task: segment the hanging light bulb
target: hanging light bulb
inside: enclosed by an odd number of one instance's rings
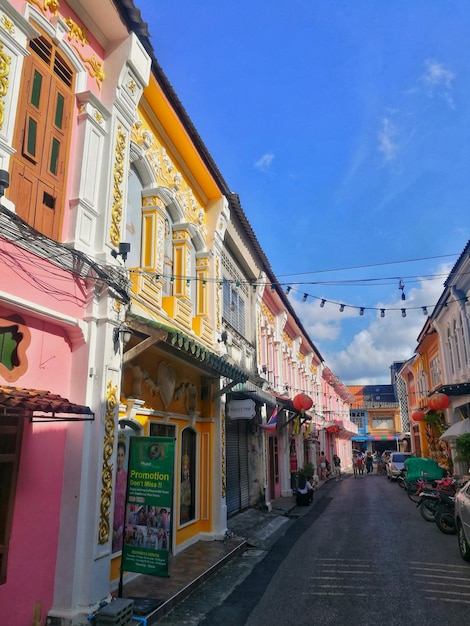
[[[275,284],[273,283],[271,283],[270,287],[272,292],[275,290]]]
[[[380,313],[380,317],[384,318],[385,316],[385,309],[381,309]]]
[[[426,306],[425,306],[423,307],[422,308],[423,313],[426,317],[428,315],[428,311]]]
[[[325,304],[326,300],[325,302],[325,299],[322,299],[320,303],[320,307],[321,307],[323,308]]]
[[[341,304],[339,310],[341,312],[343,312],[345,307],[345,305],[343,304]]]
[[[398,287],[402,292],[401,299],[402,301],[406,300],[406,297],[404,291],[404,287],[405,287],[404,283],[400,278]]]
[[[288,286],[285,291],[285,294],[288,295],[290,293],[291,289],[291,288],[292,287]]]
[[[308,294],[305,293],[302,299],[303,302],[306,302],[307,300]]]
[[[360,316],[363,316],[364,314],[364,309],[365,308],[361,307],[359,313]]]
[[[406,317],[406,309],[401,309],[401,311],[402,317]]]

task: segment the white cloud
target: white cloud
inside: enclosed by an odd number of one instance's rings
[[[377,307],[378,311],[367,309],[361,318],[365,327],[352,336],[345,348],[335,351],[334,345],[348,333],[348,325],[353,317],[357,322],[358,314],[357,308],[347,308],[340,314],[338,307],[328,303],[321,309],[317,300],[297,304],[296,309],[311,340],[316,345],[324,359],[327,366],[346,384],[390,384],[390,368],[394,361],[404,361],[413,356],[417,343],[417,338],[426,320],[422,307],[427,306],[429,315],[442,292],[444,277],[448,275],[451,266],[443,265],[435,272],[436,280],[420,280],[416,287],[411,288],[405,284],[406,300],[394,299],[367,305]],[[385,317],[380,317],[380,308],[385,308]],[[406,308],[406,318],[402,317],[401,308]]]
[[[384,118],[382,122],[382,127],[379,131],[378,136],[378,149],[382,154],[386,161],[392,161],[397,157],[398,147],[396,140],[398,133],[397,127],[391,122],[389,118]]]
[[[452,88],[455,75],[441,63],[433,59],[429,59],[425,61],[425,72],[421,77],[421,81],[425,86],[430,97],[437,95],[443,98],[451,108],[454,108],[454,104],[452,96]]]
[[[262,157],[255,162],[255,167],[260,170],[264,172],[270,171],[269,170],[275,155],[272,153],[265,153]]]

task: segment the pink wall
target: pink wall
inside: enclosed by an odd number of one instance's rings
[[[33,624],[35,602],[41,602],[42,624],[53,602],[54,581],[62,498],[64,467],[64,452],[68,428],[80,428],[79,424],[55,423],[33,423],[26,417],[25,421],[7,570],[7,582],[0,586],[0,624],[19,625]],[[9,306],[0,304],[0,317],[21,316],[31,340],[26,350],[27,370],[13,382],[6,379],[0,369],[0,384],[32,389],[46,390],[80,404],[84,403],[83,393],[86,386],[86,371],[78,379],[73,368],[77,343],[76,336],[72,341],[71,334],[80,334],[77,325],[62,322],[61,315],[76,320],[83,318],[86,302],[83,282],[45,261],[41,261],[0,239],[0,250],[2,254],[2,268],[0,278],[0,290],[9,294],[7,300],[14,303]],[[53,312],[59,319],[48,318],[42,307]],[[77,498],[79,494],[67,494],[72,498]],[[37,303],[37,307],[27,303]]]
[[[20,625],[33,624],[35,602],[41,602],[42,623],[53,602],[54,580],[60,515],[65,441],[66,430],[64,425],[37,425],[28,422],[25,427],[14,511],[13,524],[8,560],[7,583],[0,586],[0,624]]]

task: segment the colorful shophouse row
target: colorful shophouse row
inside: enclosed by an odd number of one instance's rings
[[[136,115],[136,108],[150,72],[150,61],[137,37],[130,32],[112,0],[75,2],[0,0],[0,168],[4,185],[0,211],[0,346],[0,458],[2,482],[0,510],[0,624],[43,624],[48,614],[68,624],[108,595],[112,531],[112,498],[115,461],[116,409],[120,385],[121,357],[112,332],[122,322],[129,300],[128,279],[120,264],[110,253],[117,250],[115,235],[123,218],[129,151],[121,141],[130,134]]]
[[[339,453],[347,464],[354,427],[348,420],[349,394],[325,364],[277,282],[236,195],[231,192],[155,58],[145,26],[131,1],[0,1],[0,171],[10,173],[0,205],[0,249],[2,253],[0,292],[0,423],[2,476],[6,476],[0,511],[0,624],[44,623],[46,615],[63,625],[79,623],[117,588],[122,540],[123,461],[128,457],[130,438],[143,435],[175,438],[174,491],[170,532],[165,537],[166,548],[176,554],[200,539],[223,539],[229,516],[251,505],[270,506],[275,497],[292,493],[295,471],[309,461],[315,466],[319,448]],[[314,400],[311,410],[299,414],[292,401],[301,392]],[[274,432],[263,428],[275,412],[278,416]]]
[[[413,357],[404,364],[399,373],[405,384],[405,391],[410,419],[412,451],[417,455],[431,458],[452,473],[467,474],[469,469],[461,462],[456,462],[455,445],[455,436],[447,437],[445,433],[448,428],[470,419],[470,246],[468,242],[444,283],[444,288],[435,307],[429,313],[418,337]]]

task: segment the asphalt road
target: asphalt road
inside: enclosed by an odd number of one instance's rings
[[[176,626],[265,626],[270,625],[401,626],[459,626],[470,623],[470,564],[464,563],[459,554],[456,535],[443,535],[433,523],[426,522],[402,489],[382,476],[366,475],[357,478],[347,477],[341,482],[330,481],[316,495],[316,501],[307,514],[287,525],[286,531],[268,552],[238,558],[231,562],[173,611],[161,619],[158,623]]]

